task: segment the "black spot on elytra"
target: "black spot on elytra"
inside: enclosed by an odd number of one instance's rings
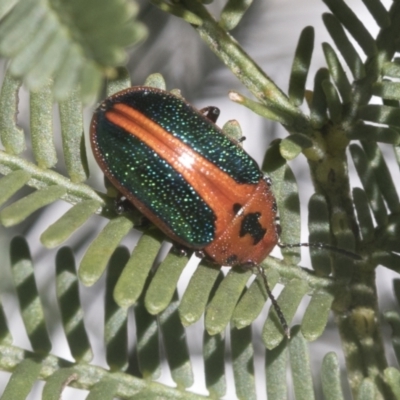
[[[250,213],[245,215],[242,222],[240,231],[239,233],[241,237],[245,236],[246,234],[250,234],[254,241],[254,245],[260,242],[263,238],[266,232],[266,229],[262,227],[259,221],[259,217],[262,215],[258,212],[254,213]]]

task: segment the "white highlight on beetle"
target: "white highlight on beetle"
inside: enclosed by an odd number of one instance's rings
[[[191,169],[195,161],[194,157],[189,154],[185,153],[183,153],[179,156],[178,160],[185,168],[189,168]]]

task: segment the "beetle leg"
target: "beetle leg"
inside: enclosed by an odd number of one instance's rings
[[[188,256],[188,249],[187,249],[181,245],[176,243],[173,243],[172,251],[180,257]]]
[[[200,250],[199,250],[195,252],[195,254],[198,258],[202,259],[205,258],[206,255],[205,255],[204,251]]]
[[[115,212],[119,215],[129,212],[134,212],[135,228],[144,229],[150,226],[150,222],[144,215],[140,213],[134,205],[124,196],[119,192],[114,201],[114,206]]]
[[[276,312],[285,335],[289,340],[290,336],[290,329],[288,325],[281,309],[270,288],[265,271],[263,267],[259,265],[255,265],[251,263],[247,263],[249,264],[241,265],[241,268],[245,270],[251,270],[255,274],[261,276],[266,291],[269,299],[271,300],[272,305]]]
[[[120,193],[118,193],[118,194],[114,201],[115,212],[119,215],[132,210],[135,209],[131,202],[124,196]]]
[[[201,113],[205,115],[206,119],[207,117],[211,122],[216,123],[217,120],[220,114],[220,112],[219,108],[212,106],[207,106],[209,107],[202,108],[200,111]]]

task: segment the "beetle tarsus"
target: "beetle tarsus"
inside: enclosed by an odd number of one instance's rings
[[[114,202],[114,206],[115,212],[119,215],[120,215],[128,211],[132,211],[133,207],[134,208],[131,202],[128,201],[126,197],[121,194],[120,194],[115,198]]]
[[[188,256],[188,250],[185,248],[177,244],[174,244],[172,248],[174,253],[178,255],[179,257],[183,257]]]

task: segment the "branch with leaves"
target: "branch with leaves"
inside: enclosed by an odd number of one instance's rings
[[[61,2],[34,0],[0,0],[0,55],[10,59],[0,94],[0,174],[0,205],[8,201],[26,184],[35,190],[30,194],[9,204],[0,211],[0,221],[5,228],[20,223],[37,210],[60,199],[71,203],[73,207],[41,234],[41,243],[48,248],[58,247],[81,228],[95,212],[110,220],[87,248],[76,273],[73,249],[61,248],[56,256],[57,294],[62,322],[75,363],[52,356],[43,310],[34,280],[33,263],[26,241],[19,237],[11,241],[10,254],[13,278],[32,352],[15,347],[2,308],[0,314],[0,368],[13,373],[2,398],[25,398],[37,378],[47,380],[42,398],[59,398],[66,384],[90,390],[89,398],[202,398],[185,390],[193,384],[193,377],[184,328],[204,317],[203,355],[207,389],[213,399],[226,394],[224,363],[224,332],[230,324],[232,360],[237,397],[255,398],[252,325],[264,306],[266,293],[260,276],[248,285],[251,272],[233,268],[225,277],[218,268],[203,259],[180,300],[175,287],[188,259],[170,252],[154,272],[153,265],[165,237],[154,227],[147,228],[131,254],[118,244],[141,219],[135,211],[118,217],[113,206],[115,191],[109,187],[107,193],[98,193],[85,182],[88,176],[81,106],[97,98],[105,78],[109,95],[130,86],[129,74],[122,67],[126,59],[125,47],[143,40],[147,31],[137,19],[137,5],[129,1]],[[300,249],[282,248],[283,259],[268,257],[263,264],[271,289],[278,283],[285,285],[277,300],[287,320],[291,321],[304,296],[311,297],[299,327],[292,328],[292,340],[286,340],[275,311],[271,310],[261,333],[266,349],[267,398],[287,398],[286,368],[289,359],[296,397],[315,398],[307,343],[322,336],[332,309],[341,338],[353,398],[398,398],[400,394],[400,370],[389,366],[385,356],[374,273],[378,264],[400,272],[400,204],[397,189],[378,143],[390,144],[400,165],[400,96],[399,83],[400,3],[395,0],[388,11],[378,0],[363,2],[381,30],[375,39],[344,0],[324,0],[330,11],[322,18],[335,46],[322,44],[327,66],[315,73],[313,90],[305,89],[314,47],[314,28],[306,27],[299,36],[287,96],[245,52],[229,33],[240,21],[251,3],[247,0],[229,0],[216,20],[201,1],[183,0],[179,2],[152,0],[153,5],[190,23],[199,36],[253,95],[254,100],[232,91],[229,98],[256,113],[283,125],[290,135],[270,145],[262,169],[272,178],[283,230],[282,243],[300,243],[300,204],[296,179],[287,162],[302,154],[308,162],[315,189],[309,203],[309,241],[330,244],[359,254],[363,259],[358,262],[340,255],[311,248],[312,271],[300,266]],[[92,353],[83,321],[77,282],[91,286],[108,270],[105,300],[105,346],[109,371],[90,364]],[[333,352],[324,356],[320,377],[326,399],[343,399],[338,358]],[[21,83],[30,90],[30,133],[33,154],[26,152],[25,133],[16,123]],[[51,115],[54,100],[59,103],[65,175],[53,169],[57,161]],[[163,337],[166,357],[177,389],[151,382],[160,375],[159,334]],[[133,307],[136,324],[136,375],[127,348],[127,309]],[[399,313],[392,311],[385,315],[393,330],[393,345],[398,359]],[[350,188],[347,152],[348,148],[363,187]],[[163,77],[154,73],[143,84],[166,89]],[[241,136],[237,123],[224,126],[225,134]],[[299,108],[305,100],[309,108],[308,115]],[[372,95],[381,99],[381,104],[371,104]],[[393,286],[399,300],[397,279]]]

